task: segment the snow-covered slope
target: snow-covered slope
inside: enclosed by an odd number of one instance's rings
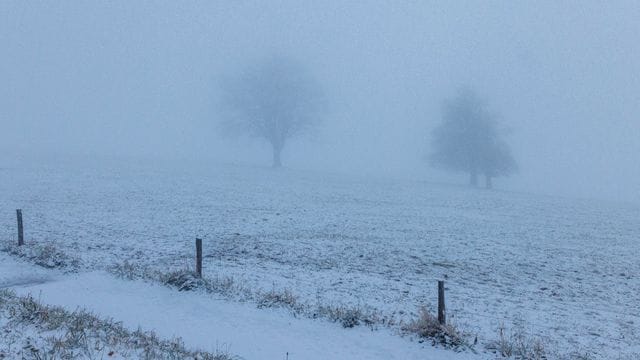
[[[305,300],[371,306],[403,319],[411,319],[421,304],[433,309],[436,303],[436,279],[446,279],[448,314],[460,327],[478,334],[482,343],[496,337],[500,325],[521,328],[563,352],[576,351],[609,358],[639,353],[640,333],[640,240],[639,206],[472,189],[418,182],[378,180],[286,170],[217,166],[209,170],[109,170],[91,171],[83,169],[3,169],[0,173],[1,223],[2,238],[15,239],[15,208],[23,208],[28,242],[55,241],[64,251],[81,257],[84,270],[96,270],[125,260],[160,269],[191,267],[194,237],[204,237],[205,272],[234,276],[249,287],[289,289]]]
[[[309,360],[342,359],[346,360],[365,359],[481,359],[483,357],[469,353],[456,353],[409,341],[394,335],[387,331],[372,331],[366,328],[342,329],[326,321],[292,318],[288,312],[275,310],[260,310],[250,304],[230,302],[196,294],[179,293],[166,287],[135,281],[118,280],[106,273],[92,272],[55,279],[51,282],[14,287],[18,294],[32,294],[49,304],[62,306],[70,309],[85,308],[100,315],[121,320],[126,327],[152,329],[163,338],[182,337],[187,347],[213,352],[222,351],[239,356],[244,359],[287,359],[304,359]],[[0,259],[7,260],[0,255]]]

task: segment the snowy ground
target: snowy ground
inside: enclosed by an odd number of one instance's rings
[[[579,351],[600,358],[632,357],[640,351],[640,263],[637,258],[640,248],[640,210],[639,206],[491,191],[476,191],[464,188],[416,182],[383,180],[327,175],[298,171],[220,166],[210,171],[123,169],[92,171],[66,168],[58,170],[28,169],[0,169],[0,214],[4,214],[0,225],[1,237],[15,241],[15,208],[24,209],[27,240],[33,242],[55,241],[64,251],[82,257],[83,271],[93,271],[127,260],[160,269],[192,267],[193,238],[204,237],[205,272],[235,276],[250,287],[290,289],[304,300],[372,306],[399,317],[412,318],[420,305],[435,307],[435,279],[447,278],[448,315],[461,327],[478,334],[481,342],[496,338],[499,325],[522,327],[529,334],[539,336],[561,352]]]
[[[99,271],[64,276],[60,274],[53,275],[0,253],[0,269],[4,275],[0,281],[0,288],[10,287],[20,295],[31,295],[47,304],[62,306],[68,309],[86,308],[101,316],[121,320],[128,329],[151,329],[164,338],[182,337],[187,347],[204,350],[213,353],[222,351],[246,359],[319,359],[353,360],[358,359],[479,359],[483,357],[469,353],[456,353],[409,341],[384,330],[372,331],[365,328],[343,329],[327,321],[292,318],[288,312],[275,310],[260,310],[251,304],[231,302],[194,293],[179,293],[169,288],[138,281],[119,280],[108,274]],[[30,278],[38,281],[19,284],[13,280]]]

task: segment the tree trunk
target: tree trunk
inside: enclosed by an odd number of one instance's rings
[[[492,183],[492,177],[488,175],[486,175],[486,187],[487,189],[491,189],[493,188]]]
[[[273,162],[272,164],[273,168],[278,168],[282,167],[281,159],[281,155],[282,147],[278,146],[274,144],[272,147],[273,147]]]
[[[475,187],[477,187],[478,183],[478,176],[476,171],[474,170],[473,169],[470,173],[470,186]]]

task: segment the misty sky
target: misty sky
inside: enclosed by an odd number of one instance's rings
[[[377,173],[418,179],[467,182],[465,174],[452,178],[428,168],[423,159],[429,150],[430,131],[440,120],[442,102],[462,86],[473,87],[512,131],[509,140],[521,168],[517,175],[496,181],[496,187],[537,192],[640,201],[640,4],[636,1],[463,2],[339,1],[208,1],[198,2],[120,1],[32,2],[0,1],[0,142],[1,159],[80,156],[161,159],[197,158],[214,162],[238,162],[269,165],[269,145],[256,140],[222,138],[215,132],[219,116],[220,79],[274,54],[290,56],[306,66],[324,87],[330,108],[323,126],[313,135],[288,144],[283,155],[284,166],[332,171]]]

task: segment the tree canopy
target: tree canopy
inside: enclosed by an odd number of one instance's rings
[[[321,119],[322,111],[324,107],[324,99],[320,87],[304,68],[290,59],[282,57],[274,57],[225,82],[224,91],[224,103],[229,111],[223,122],[225,128],[235,133],[245,134],[265,139],[270,143],[273,153],[273,167],[281,167],[281,153],[288,139],[301,134],[313,128]]]
[[[458,92],[456,97],[444,103],[442,122],[433,132],[433,151],[430,157],[431,166],[451,171],[465,172],[470,175],[470,184],[476,187],[478,175],[485,175],[487,187],[492,187],[492,177],[509,176],[518,168],[507,143],[502,139],[503,134],[495,117],[487,108],[486,104],[473,91],[465,89]]]

